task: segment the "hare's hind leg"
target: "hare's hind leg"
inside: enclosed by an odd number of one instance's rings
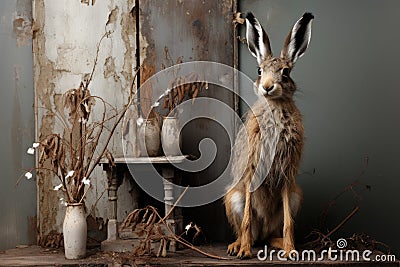
[[[227,253],[230,255],[236,255],[239,251],[241,243],[241,232],[240,230],[244,212],[244,196],[239,190],[235,189],[231,189],[225,196],[225,205],[226,213],[228,220],[233,227],[237,236],[236,241],[228,245]]]
[[[246,186],[245,202],[243,219],[241,225],[240,229],[241,235],[241,244],[240,249],[237,255],[237,257],[242,259],[247,258],[251,258],[252,255],[251,251],[251,247],[253,243],[252,233],[251,226],[252,211],[251,206],[251,197],[250,186]]]
[[[282,193],[283,211],[283,228],[282,249],[286,251],[286,256],[289,256],[290,251],[294,250],[294,227],[293,218],[298,212],[300,208],[302,200],[302,192],[300,188],[296,183],[292,186],[287,186],[283,189]],[[277,245],[276,241],[274,245]]]
[[[244,194],[240,191],[236,189],[231,189],[227,194],[225,198],[225,203],[226,213],[229,221],[234,227],[235,231],[237,235],[237,240],[228,246],[227,253],[231,255],[236,255],[240,258],[246,258],[251,257],[252,234],[251,231],[251,214],[250,191],[246,189],[246,193]]]
[[[274,234],[272,236],[269,241],[269,245],[272,247],[284,250],[286,251],[286,256],[288,256],[288,253],[293,249],[294,249],[293,241],[293,222],[292,225],[285,225],[288,227],[284,228],[283,236],[286,236],[287,239],[289,239],[289,246],[286,242],[284,246],[284,238],[278,236],[282,235],[278,233],[282,230],[280,230]],[[300,208],[302,202],[302,198],[303,196],[301,188],[296,184],[292,187],[291,193],[290,191],[289,199],[290,215],[293,221],[293,217],[296,216]],[[292,242],[292,244],[293,248],[292,247],[289,251],[287,247],[290,247],[290,242]],[[288,219],[288,216],[285,218]],[[286,232],[285,234],[285,230],[286,228]]]

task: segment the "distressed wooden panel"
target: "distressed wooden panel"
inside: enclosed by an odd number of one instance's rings
[[[136,18],[131,11],[135,5],[134,0],[120,0],[109,3],[105,1],[93,1],[88,5],[79,1],[56,1],[34,0],[34,29],[35,37],[33,43],[34,63],[35,71],[34,75],[37,119],[37,138],[55,132],[62,132],[62,125],[52,111],[60,108],[60,95],[70,88],[77,88],[82,80],[86,79],[93,70],[93,66],[96,61],[96,66],[89,88],[93,95],[100,96],[113,106],[119,109],[126,104],[136,65]],[[46,238],[51,231],[61,232],[65,209],[60,203],[59,198],[64,197],[59,191],[52,190],[53,186],[60,182],[51,173],[44,171],[39,173],[37,178],[38,188],[38,218],[40,240],[45,243]],[[87,195],[85,201],[88,212],[96,222],[105,221],[108,216],[107,183],[105,172],[100,167],[95,169],[92,177],[92,186]],[[133,196],[130,195],[131,186],[129,182],[121,186],[118,193],[119,201],[118,219],[123,219],[132,208]],[[121,128],[118,127],[108,148],[114,155],[122,155],[121,141],[122,137]],[[96,105],[92,116],[102,116],[101,105]],[[105,141],[106,133],[100,140],[101,145]],[[89,224],[89,235],[92,229],[94,224]],[[105,39],[101,37],[107,32],[109,33]]]
[[[180,1],[171,1],[139,0],[140,14],[140,60],[142,64],[142,70],[140,74],[141,85],[150,77],[165,66],[169,67],[181,60],[185,62],[202,60],[207,61],[213,61],[233,66],[234,62],[233,49],[233,37],[232,18],[233,0],[215,1],[200,1],[196,0]],[[143,114],[147,115],[150,108],[152,98],[152,94],[151,90],[142,90],[141,95],[142,100],[141,102]],[[206,95],[212,97],[216,97],[229,104],[233,101],[231,96],[225,92],[220,93],[216,90],[209,90]],[[168,52],[168,57],[166,54],[166,49]]]
[[[232,22],[232,17],[235,1],[230,0],[216,1],[209,0],[201,1],[195,0],[175,1],[139,0],[140,21],[140,60],[143,64],[140,78],[141,84],[158,71],[164,66],[168,67],[180,61],[184,62],[197,61],[212,61],[234,66],[234,36]],[[233,115],[234,111],[234,98],[232,92],[220,87],[210,85],[209,90],[203,90],[199,95],[221,100],[233,109],[232,113],[225,116],[224,122],[226,129],[209,119],[198,119],[188,124],[183,130],[183,153],[200,156],[198,149],[199,142],[205,138],[211,138],[216,144],[218,152],[214,162],[205,170],[195,173],[185,173],[183,183],[195,186],[206,184],[217,178],[226,167],[230,156],[230,145],[228,135],[234,131]],[[195,221],[205,226],[207,236],[217,240],[225,240],[227,227],[215,227],[213,226],[226,223],[222,202],[218,201],[212,204],[197,208],[185,209],[185,219]],[[147,87],[141,91],[141,109],[144,117],[149,113],[153,93],[151,87]],[[211,213],[216,215],[209,217]],[[168,57],[165,56],[168,50]]]

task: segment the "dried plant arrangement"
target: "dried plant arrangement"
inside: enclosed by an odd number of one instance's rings
[[[174,109],[178,106],[184,101],[188,99],[192,99],[192,105],[196,98],[203,89],[208,90],[208,83],[200,78],[197,73],[193,72],[186,75],[179,76],[170,81],[166,91],[159,99],[163,98],[162,108],[169,110],[167,116],[171,116]],[[164,47],[165,60],[167,61],[170,66],[174,66],[174,62],[171,57],[169,51],[168,47]],[[175,64],[181,64],[183,63],[182,57],[178,57]],[[162,69],[166,69],[166,65],[162,63]],[[159,105],[157,101],[152,107],[156,107]]]
[[[33,154],[38,150],[38,166],[27,171],[24,175],[28,180],[33,177],[32,171],[40,172],[48,171],[54,174],[61,183],[53,188],[55,190],[60,190],[65,193],[65,198],[59,199],[66,205],[72,203],[82,203],[86,194],[90,187],[90,180],[92,173],[103,157],[105,157],[113,164],[113,157],[107,148],[116,129],[127,111],[132,104],[135,98],[134,86],[139,67],[133,76],[133,80],[131,86],[127,104],[120,111],[101,97],[90,94],[89,85],[92,75],[85,85],[82,81],[77,89],[71,89],[62,94],[61,101],[61,105],[54,111],[50,111],[57,119],[61,123],[62,127],[55,133],[40,137],[26,153]],[[101,104],[102,111],[99,120],[93,116],[93,109],[96,104]],[[18,183],[23,176],[16,182]]]
[[[188,81],[199,80],[200,77],[195,73],[191,73],[185,76],[178,77],[171,81],[170,85],[167,88],[171,88],[166,91],[164,98],[162,107],[168,110],[168,114],[169,114],[186,99],[192,99],[192,103],[194,103],[195,99],[202,90],[203,89],[208,89],[208,83],[204,81],[194,82],[190,82]]]

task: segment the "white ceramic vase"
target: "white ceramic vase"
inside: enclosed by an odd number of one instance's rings
[[[138,127],[139,146],[140,156],[151,156],[149,157],[159,156],[160,148],[160,130],[159,121],[156,119],[145,119],[143,123]]]
[[[87,227],[86,217],[85,215],[84,206],[81,202],[81,204],[68,204],[64,220],[63,227],[64,246],[65,252],[65,257],[68,259],[80,259],[86,256]]]
[[[179,122],[177,117],[164,117],[163,123],[161,131],[161,141],[163,150],[165,155],[168,156],[174,156],[181,155],[181,151],[180,149],[182,141],[180,131]]]

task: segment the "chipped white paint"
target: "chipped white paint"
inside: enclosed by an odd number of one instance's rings
[[[139,35],[140,51],[140,64],[144,64],[143,63],[147,56],[147,48],[149,45],[149,44],[145,36],[140,32],[139,31]]]

